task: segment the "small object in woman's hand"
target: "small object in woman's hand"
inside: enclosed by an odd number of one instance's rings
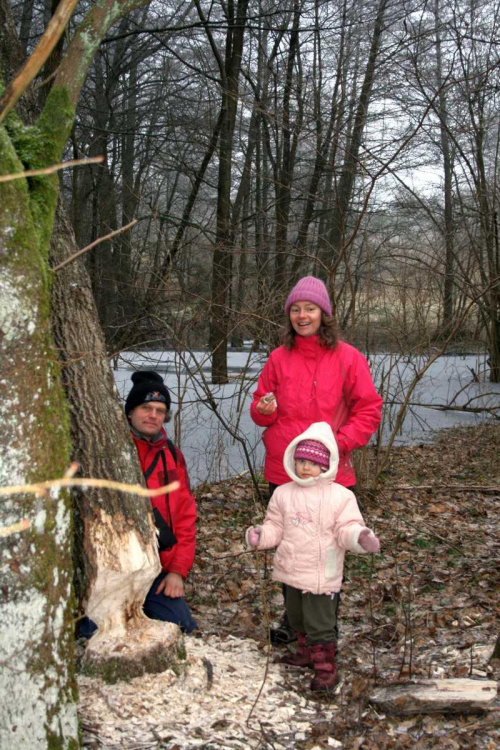
[[[268,392],[262,397],[262,401],[267,404],[271,402],[276,400],[273,392]]]

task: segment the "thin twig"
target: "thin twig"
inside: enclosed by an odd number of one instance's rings
[[[263,680],[257,695],[251,707],[246,720],[246,725],[248,725],[253,712],[259,700],[265,685],[267,678],[269,667],[271,653],[270,630],[270,619],[268,603],[263,580],[261,574],[259,563],[259,554],[255,548],[254,552],[255,556],[257,576],[262,599],[264,618],[264,623],[266,628],[268,641],[267,656],[264,673]]]
[[[11,535],[25,530],[30,527],[30,521],[24,518],[23,520],[7,526],[0,528],[0,538],[6,537]]]
[[[6,496],[22,494],[26,494],[43,495],[48,490],[57,488],[78,487],[86,488],[89,487],[110,489],[143,497],[156,497],[170,492],[179,488],[180,484],[176,481],[162,487],[151,490],[145,488],[137,484],[129,484],[111,480],[90,478],[78,478],[65,477],[58,479],[50,480],[43,482],[34,484],[0,487],[0,496]]]
[[[370,579],[368,593],[369,591],[369,609],[370,613],[371,633],[373,635],[375,631],[375,624],[373,608],[372,585],[373,576],[374,568],[374,556],[372,553],[370,563]],[[373,673],[373,677],[375,680],[377,675],[376,658],[376,641],[372,636],[372,655]]]
[[[426,485],[399,485],[391,486],[390,491],[414,491],[423,490],[444,491],[469,491],[491,493],[495,493],[500,492],[500,485],[480,486],[482,485],[436,485],[428,484]]]
[[[49,175],[66,168],[97,163],[102,163],[104,160],[104,155],[93,157],[87,157],[83,158],[59,163],[45,168],[28,170],[10,174],[0,175],[0,183],[8,182],[18,179],[36,176]]]
[[[86,252],[87,252],[99,244],[119,234],[128,230],[138,223],[137,218],[119,229],[113,231],[108,234],[97,239],[62,262],[56,266],[52,268],[53,272],[57,271],[73,261]]]

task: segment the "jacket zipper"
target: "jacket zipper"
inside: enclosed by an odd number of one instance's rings
[[[317,572],[317,592],[319,595],[320,591],[321,566],[321,535],[320,535],[322,516],[323,492],[321,489],[321,495],[319,508],[318,521],[318,552],[319,562]]]

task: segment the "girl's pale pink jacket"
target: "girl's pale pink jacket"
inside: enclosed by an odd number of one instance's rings
[[[339,458],[337,446],[331,427],[324,421],[313,424],[289,444],[285,452],[283,464],[292,481],[280,486],[275,490],[262,525],[258,549],[262,550],[277,547],[273,565],[273,579],[303,591],[318,594],[328,594],[340,591],[342,581],[345,550],[366,554],[357,541],[361,531],[366,528],[355,497],[352,492],[335,482]],[[331,456],[329,470],[316,478],[301,479],[295,474],[293,456],[297,443],[306,439],[319,440],[328,447]]]

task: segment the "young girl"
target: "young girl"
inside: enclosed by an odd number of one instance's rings
[[[285,583],[285,605],[290,624],[297,633],[298,646],[295,652],[280,659],[283,663],[301,667],[313,666],[315,673],[310,686],[312,690],[332,690],[338,681],[335,661],[336,639],[336,618],[335,595],[341,589],[344,555],[346,550],[360,553],[380,551],[379,539],[365,525],[353,493],[335,481],[339,459],[338,448],[331,428],[325,421],[313,424],[304,432],[291,441],[285,452],[283,463],[286,471],[292,481],[277,487],[270,502],[263,525],[249,528],[246,533],[246,543],[261,550],[277,547],[273,567],[273,579]]]

